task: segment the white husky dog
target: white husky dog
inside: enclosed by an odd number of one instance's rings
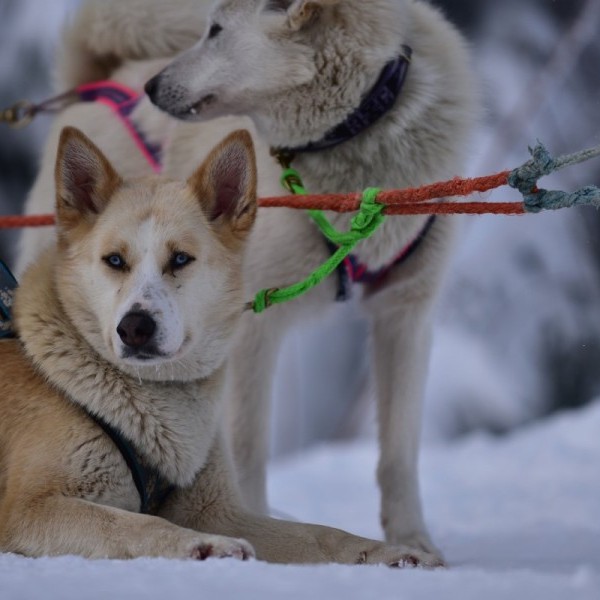
[[[153,60],[186,50],[145,86],[154,104],[183,123],[176,124],[144,102],[140,104],[131,117],[149,138],[163,142],[163,168],[170,177],[185,177],[223,133],[252,121],[258,133],[259,194],[278,195],[278,169],[266,149],[280,149],[302,176],[310,193],[359,191],[371,185],[391,190],[453,177],[461,171],[471,130],[479,111],[464,40],[437,10],[420,0],[221,0],[208,13],[202,0],[97,0],[88,2],[67,34],[62,63],[63,82],[68,86],[107,76],[136,87],[168,63]],[[366,270],[370,274],[356,290],[372,323],[373,372],[376,383],[381,454],[377,473],[382,495],[381,520],[388,541],[440,556],[427,533],[422,516],[417,471],[422,395],[430,348],[431,311],[452,244],[453,222],[448,218],[418,217],[390,217],[374,237],[356,247],[353,273],[348,265],[346,279]],[[342,273],[297,301],[269,309],[268,315],[245,314],[228,367],[231,436],[245,500],[253,509],[267,511],[265,468],[268,452],[267,433],[271,379],[280,342],[290,325],[321,312],[335,301]],[[327,258],[330,249],[307,215],[283,209],[261,209],[250,241],[246,267],[247,294],[299,281]],[[56,128],[73,123],[90,135],[127,176],[147,168],[120,125],[103,106],[77,105],[61,113]],[[51,140],[38,181],[26,206],[29,213],[50,208],[51,165],[54,160]],[[23,239],[21,268],[41,246],[40,237],[28,232]],[[348,216],[330,215],[337,226],[347,228]]]

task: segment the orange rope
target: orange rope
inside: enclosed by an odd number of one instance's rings
[[[383,214],[392,215],[442,214],[491,214],[519,215],[526,214],[522,202],[453,202],[447,201],[431,202],[435,199],[470,195],[474,193],[483,193],[507,185],[510,171],[505,171],[494,175],[470,179],[456,178],[448,181],[403,190],[381,191],[376,200],[387,207]],[[296,209],[305,209],[327,210],[338,212],[353,212],[359,210],[362,193],[338,194],[274,197],[259,200],[259,207],[284,207]],[[28,216],[0,216],[0,229],[49,226],[54,224],[54,215],[32,215]]]
[[[14,216],[6,216],[0,217],[0,229],[22,228],[27,227],[41,227],[54,225],[56,219],[52,213],[47,215]]]

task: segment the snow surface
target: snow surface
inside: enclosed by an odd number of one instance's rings
[[[0,555],[0,599],[14,600],[38,598],[68,600],[119,598],[151,600],[172,600],[180,598],[322,598],[333,599],[442,598],[452,600],[541,599],[598,600],[600,593],[600,401],[578,412],[566,413],[501,438],[475,435],[449,445],[425,447],[422,462],[423,496],[431,531],[450,563],[448,570],[399,570],[382,567],[312,566],[276,566],[255,561],[242,563],[231,560],[212,560],[201,562],[148,559],[129,561],[91,561],[70,557],[34,560],[12,555]],[[270,483],[272,505],[298,518],[345,528],[360,534],[378,537],[377,507],[378,497],[373,474],[377,453],[375,442],[359,442],[347,445],[326,445],[272,465]]]

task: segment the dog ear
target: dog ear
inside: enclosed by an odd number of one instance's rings
[[[298,31],[313,21],[318,15],[324,7],[331,6],[338,4],[341,0],[295,0],[288,9],[288,21],[290,28],[294,31]]]
[[[56,192],[56,208],[59,231],[65,231],[71,229],[83,221],[91,224],[102,211],[122,181],[108,160],[95,144],[77,128],[67,127],[62,131],[60,138],[55,172]]]
[[[244,129],[232,133],[213,150],[201,166],[187,182],[200,202],[204,212],[217,232],[225,234],[230,233],[239,238],[244,238],[251,228],[255,220],[257,208],[257,171],[254,147],[250,134]]]

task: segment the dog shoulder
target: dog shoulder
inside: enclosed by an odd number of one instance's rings
[[[139,501],[126,465],[114,445],[88,416],[49,385],[43,377],[37,373],[23,352],[20,342],[11,340],[0,342],[0,377],[3,382],[3,392],[0,398],[0,512],[4,512],[14,501],[18,502],[35,495],[61,494],[109,503],[126,509],[135,510]]]

